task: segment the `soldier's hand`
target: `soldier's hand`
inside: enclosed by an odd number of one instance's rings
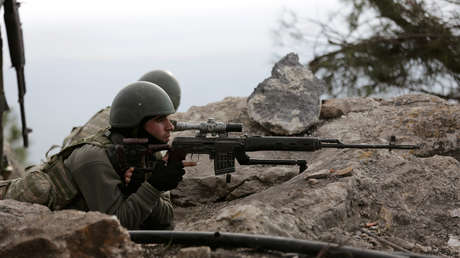
[[[157,165],[156,165],[154,170],[151,175],[147,180],[153,187],[160,191],[166,191],[171,190],[177,187],[179,183],[182,179],[182,177],[185,173],[184,167],[181,160],[169,160],[167,164],[163,161],[158,161]]]
[[[138,169],[130,167],[126,172],[125,175],[125,182],[127,182],[125,194],[129,195],[133,193],[135,193],[145,180],[145,173],[142,169]]]
[[[127,169],[124,175],[125,183],[127,186],[130,183],[132,175],[133,175],[134,169],[135,168],[131,167]]]

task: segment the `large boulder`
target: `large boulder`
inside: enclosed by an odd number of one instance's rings
[[[295,53],[290,53],[274,65],[271,76],[258,85],[248,99],[248,114],[251,119],[259,124],[266,129],[273,133],[281,135],[290,135],[302,133],[308,128],[318,122],[320,113],[320,97],[324,92],[326,88],[324,83],[315,77],[309,69],[303,65],[299,63],[299,58]]]
[[[142,249],[131,241],[127,230],[120,226],[119,222],[114,216],[110,216],[96,212],[84,212],[72,210],[67,210],[52,212],[46,206],[19,202],[11,200],[0,200],[0,207],[0,257],[114,257],[137,257],[142,254]]]

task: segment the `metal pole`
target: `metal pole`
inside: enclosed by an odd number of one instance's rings
[[[363,249],[345,246],[337,244],[317,241],[301,240],[291,238],[257,235],[233,233],[213,232],[194,232],[150,230],[129,231],[132,241],[139,243],[167,243],[193,245],[201,245],[240,248],[250,248],[270,250],[316,255],[320,252],[326,253],[330,256],[339,257],[368,258],[408,258],[406,257],[422,258],[431,257],[410,253],[406,254],[398,253],[391,253],[373,250]]]

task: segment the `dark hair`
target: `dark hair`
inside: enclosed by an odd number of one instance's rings
[[[114,134],[120,134],[124,137],[130,138],[137,137],[138,132],[138,128],[119,128],[113,127],[109,130]]]
[[[159,118],[164,117],[167,115],[163,115],[159,116],[148,116],[142,119],[138,126],[129,128],[111,128],[110,131],[114,134],[119,134],[126,138],[148,138],[150,143],[163,143],[145,131],[144,127],[147,122],[153,118]]]

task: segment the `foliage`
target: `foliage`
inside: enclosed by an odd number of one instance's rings
[[[28,154],[27,149],[23,147],[22,142],[22,133],[21,129],[18,125],[18,120],[15,114],[11,111],[6,111],[3,115],[3,126],[5,141],[10,144],[11,148],[15,154],[16,159],[22,164],[26,164]]]
[[[334,26],[332,22],[313,22],[321,29],[320,36],[326,43],[322,49],[315,51],[315,56],[309,63],[310,69],[319,77],[326,81],[329,87],[329,93],[334,96],[346,94],[353,95],[368,96],[374,94],[381,94],[398,89],[434,94],[446,99],[460,100],[460,1],[447,0],[341,0],[347,6],[353,6],[345,13],[339,14],[335,19],[344,18],[346,26],[342,29]],[[291,30],[286,37],[304,39],[301,35],[307,33],[299,30],[297,17],[293,22],[282,24],[286,28]]]

